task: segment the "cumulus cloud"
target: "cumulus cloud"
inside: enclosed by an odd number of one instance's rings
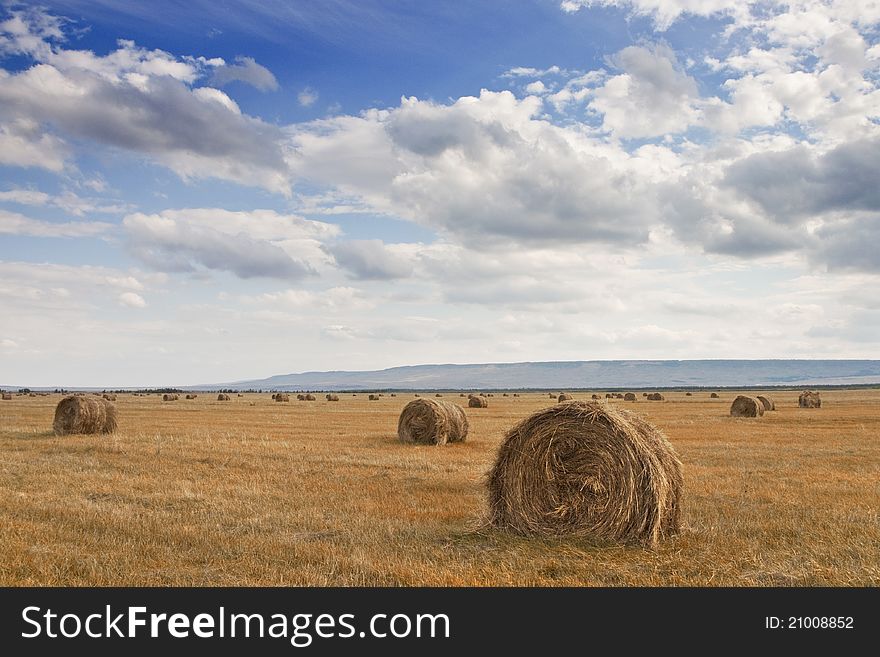
[[[413,266],[406,256],[380,240],[349,240],[329,245],[328,250],[333,256],[338,265],[349,272],[355,278],[365,280],[386,280],[407,277],[413,272]]]
[[[54,135],[42,131],[36,122],[24,117],[8,118],[4,119],[4,112],[0,108],[0,164],[10,166],[42,168],[56,173],[63,171],[68,155],[68,149],[63,140]],[[0,85],[3,82],[5,71],[0,70]]]
[[[121,305],[133,308],[144,308],[147,304],[142,296],[134,292],[125,292],[120,294],[118,298]]]
[[[224,63],[214,67],[210,82],[219,86],[224,86],[234,81],[240,81],[248,84],[261,91],[273,91],[278,89],[279,85],[273,73],[250,57],[239,56],[235,58],[236,64],[231,65]]]
[[[699,95],[696,81],[680,69],[673,51],[667,46],[656,45],[652,47],[632,46],[623,49],[611,58],[612,65],[624,72],[618,75],[608,78],[602,86],[595,89],[590,107],[604,116],[603,126],[615,136],[622,138],[640,138],[661,136],[665,134],[682,132],[698,121],[699,113],[697,106]]]
[[[102,57],[90,51],[71,50],[46,40],[24,14],[15,18],[29,27],[28,40],[17,34],[12,41],[8,36],[6,49],[15,48],[36,63],[19,73],[0,73],[0,124],[7,126],[0,137],[16,147],[13,164],[59,169],[59,144],[53,144],[49,128],[72,137],[138,153],[166,165],[185,178],[218,177],[287,194],[289,190],[279,128],[241,113],[233,101],[220,90],[192,87],[216,62],[202,58],[177,58],[163,51],[142,49],[130,41],[119,41],[117,49]],[[57,155],[36,158],[36,148],[49,145],[48,152]],[[22,124],[32,130],[26,138],[22,136]],[[10,124],[19,128],[11,132]]]
[[[657,29],[662,31],[667,29],[680,17],[684,14],[706,17],[721,13],[738,15],[742,12],[743,7],[753,3],[748,0],[562,0],[559,8],[568,13],[573,13],[585,8],[598,7],[614,7],[628,10],[633,16],[648,16],[652,18]]]
[[[280,215],[272,211],[235,212],[217,209],[166,210],[159,214],[134,213],[126,216],[123,223],[131,252],[144,263],[160,271],[175,272],[194,272],[200,268],[230,272],[242,278],[266,277],[284,279],[299,279],[316,272],[315,265],[327,260],[321,248],[321,240],[338,235],[338,227],[289,215]]]

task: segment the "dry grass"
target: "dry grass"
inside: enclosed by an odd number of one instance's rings
[[[15,398],[0,405],[0,585],[880,585],[880,391],[822,391],[822,409],[797,409],[798,391],[772,393],[778,410],[758,421],[728,417],[730,400],[712,400],[705,394],[666,393],[667,403],[637,405],[639,413],[669,436],[684,465],[683,533],[651,550],[635,547],[601,547],[580,539],[527,538],[485,527],[485,478],[504,432],[529,414],[550,404],[546,393],[499,399],[490,407],[470,413],[468,441],[439,448],[401,444],[396,437],[397,419],[405,399],[344,396],[339,403],[275,404],[266,393],[221,403],[205,396],[186,404],[163,404],[158,396],[118,395],[119,430],[113,435],[55,437],[51,430],[54,408],[61,396]]]

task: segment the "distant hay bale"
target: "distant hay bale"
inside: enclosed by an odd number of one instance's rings
[[[12,394],[10,393],[2,393],[2,400],[12,400],[13,398]]]
[[[37,393],[32,392],[27,395],[30,397],[36,397],[38,396]],[[116,398],[115,395],[114,395],[112,400],[108,399],[108,401],[115,401]],[[104,395],[105,398],[108,398],[106,397],[108,396]]]
[[[401,412],[398,424],[398,436],[401,441],[423,444],[435,444],[439,445],[455,442],[462,442],[466,439],[469,427],[467,417],[463,409],[455,403],[430,399],[421,399],[409,402]]]
[[[687,392],[686,391],[685,396],[692,396],[692,393],[691,392]]]
[[[624,395],[620,393],[615,393],[614,396],[614,398],[619,399],[623,399],[624,397]]]
[[[188,394],[184,397],[188,400],[192,400],[197,398],[197,395],[195,394]]]
[[[421,395],[417,393],[413,395],[415,396],[413,397],[419,398],[420,396]]]
[[[630,412],[595,402],[577,401],[538,411],[509,430],[503,440],[487,480],[491,524],[527,535],[552,536],[575,535],[599,541],[653,546],[660,540],[676,533],[680,526],[680,504],[683,480],[678,456],[662,432]]]
[[[599,400],[601,399],[599,395],[597,394],[592,394],[591,397],[592,400]]]
[[[624,398],[625,401],[636,401],[636,396],[635,394],[630,392],[631,393],[625,393]]]
[[[435,397],[439,397],[438,398],[443,396],[442,394],[438,393],[437,394],[436,392]]]
[[[513,397],[518,397],[521,396],[517,393],[513,393]]]
[[[488,403],[487,399],[475,396],[471,396],[468,400],[468,406],[472,408],[488,408]]]
[[[176,401],[179,399],[179,395],[175,394],[167,394],[167,393],[162,396],[163,401]]]
[[[335,394],[327,394],[325,399],[329,402],[338,402],[339,400],[339,396]]]
[[[372,394],[370,394],[368,398],[369,401],[378,401],[379,399],[378,395]]]
[[[274,397],[276,403],[287,402],[289,402],[289,395],[284,393],[277,393]]]
[[[479,395],[481,397],[485,397],[487,396],[486,393],[480,392]]]
[[[459,396],[459,397],[463,397],[462,398],[466,396],[464,393],[460,393]]]
[[[312,394],[308,393],[305,396],[305,401],[316,401],[316,397]]]
[[[63,398],[57,405],[54,418],[53,429],[56,435],[79,434],[112,433],[117,430],[117,410],[115,404],[101,397],[73,395]]]
[[[710,394],[710,398],[719,398],[719,395],[716,393],[714,392]]]
[[[642,395],[643,397],[647,397],[649,393],[645,392],[643,392]]]
[[[240,397],[244,397],[244,394],[240,393],[239,394],[238,392],[237,397],[242,398]]]
[[[819,392],[806,390],[799,395],[798,406],[802,408],[821,408],[821,401]]]
[[[647,395],[647,399],[653,401],[662,401],[666,398],[660,393],[652,393]]]
[[[504,397],[508,397],[508,393],[502,393],[503,398]]]
[[[229,395],[224,393],[220,393],[217,397],[217,401],[230,401],[230,399]]]
[[[612,395],[610,393],[606,393],[605,396],[606,399],[612,398]]]
[[[114,402],[117,401],[117,396],[114,394],[108,394],[106,393],[102,395],[103,399]],[[37,396],[34,392],[30,395],[35,397]]]
[[[494,394],[493,393],[489,393],[485,396],[490,397],[494,397]]]
[[[554,399],[558,398],[559,394],[560,393],[549,393],[549,397]]]
[[[775,411],[775,402],[769,396],[763,395],[759,395],[755,398],[761,402],[763,406],[765,411]]]
[[[396,393],[391,393],[390,396],[391,397],[393,398],[396,397]]]
[[[274,392],[272,395],[272,399],[274,400],[276,399],[276,395]]]
[[[751,418],[764,416],[764,405],[756,398],[743,395],[738,395],[733,402],[730,409],[730,416],[735,417],[747,417]]]
[[[567,393],[560,393],[557,399],[557,402],[560,402],[573,400],[573,396]]]

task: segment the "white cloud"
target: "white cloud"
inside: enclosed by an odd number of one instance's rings
[[[106,233],[115,227],[112,223],[89,221],[65,222],[51,222],[29,218],[21,214],[0,209],[0,234],[39,237],[61,238],[84,237],[94,237]]]
[[[337,264],[349,272],[355,278],[365,280],[385,280],[408,277],[412,272],[413,266],[407,255],[405,246],[401,249],[397,249],[392,245],[386,245],[380,240],[349,240],[330,245],[327,249],[333,256]]]
[[[698,100],[699,95],[696,81],[680,69],[673,51],[666,46],[656,45],[652,47],[631,46],[623,49],[611,58],[612,64],[624,72],[618,75],[608,78],[602,86],[595,89],[590,107],[603,115],[603,127],[619,138],[640,138],[661,136],[665,134],[682,132],[699,120]]]
[[[119,301],[121,305],[133,308],[143,308],[147,306],[146,302],[142,296],[133,292],[125,292],[119,295]]]
[[[79,216],[94,213],[116,214],[125,212],[131,209],[130,205],[119,203],[106,203],[96,199],[84,198],[70,191],[66,191],[57,195],[51,195],[34,189],[15,189],[6,191],[0,191],[0,202],[31,206],[50,206],[59,208],[72,215]]]
[[[27,39],[22,36],[7,40],[7,49],[16,48],[36,64],[18,73],[0,73],[0,121],[4,126],[0,140],[7,143],[5,159],[20,166],[41,166],[58,171],[63,164],[62,145],[50,132],[50,128],[67,136],[137,153],[171,168],[184,178],[222,178],[284,194],[290,193],[281,144],[281,132],[277,127],[241,113],[236,104],[223,92],[192,85],[217,63],[203,58],[178,58],[161,50],[146,50],[129,41],[119,40],[117,49],[102,57],[90,51],[67,49],[45,40],[33,22],[22,16],[17,18],[31,30]]]
[[[297,98],[299,104],[304,107],[310,107],[318,100],[319,96],[318,92],[308,86],[298,93]]]
[[[233,81],[239,81],[244,82],[262,91],[273,91],[278,89],[278,83],[271,71],[257,63],[252,57],[236,57],[236,65],[229,65],[224,63],[215,67],[211,79],[211,83],[223,86]]]
[[[134,213],[126,216],[123,222],[131,252],[143,262],[160,271],[177,272],[192,272],[201,267],[211,270],[228,271],[242,278],[262,277],[296,279],[315,273],[317,267],[327,263],[328,257],[321,248],[323,241],[336,236],[340,230],[334,225],[304,219],[294,215],[282,215],[270,210],[243,212],[200,208],[181,210],[166,210],[159,214]]]

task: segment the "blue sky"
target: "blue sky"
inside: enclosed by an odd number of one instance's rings
[[[869,0],[730,2],[726,0],[581,0],[517,2],[353,2],[132,3],[96,2],[5,3],[0,14],[0,385],[164,385],[236,380],[302,370],[367,369],[419,363],[626,358],[880,358],[878,275],[880,152],[880,8]]]

